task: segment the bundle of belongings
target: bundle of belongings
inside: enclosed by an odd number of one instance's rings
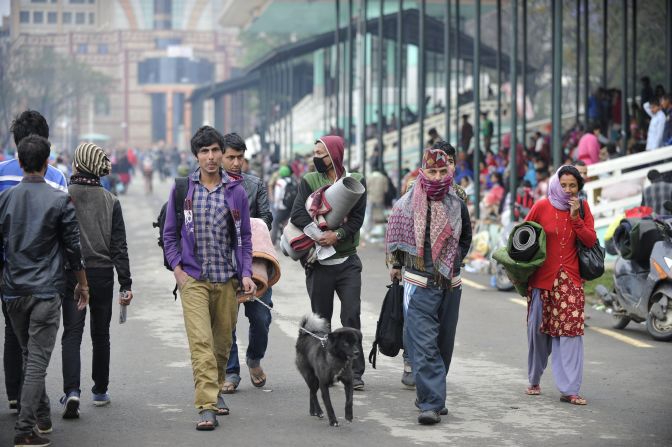
[[[365,189],[361,182],[350,176],[346,176],[341,178],[333,184],[321,188],[313,192],[306,201],[305,205],[309,215],[313,218],[313,222],[302,230],[289,222],[284,229],[280,244],[281,249],[284,254],[294,260],[305,259],[307,263],[329,258],[335,254],[334,246],[321,246],[315,243],[325,230],[335,230],[339,228],[349,213],[364,193]]]
[[[279,263],[275,249],[271,240],[270,233],[266,224],[262,219],[256,218],[251,218],[252,246],[252,279],[257,286],[256,297],[261,297],[269,288],[279,281],[281,273]]]
[[[655,243],[663,239],[663,235],[662,230],[654,220],[648,216],[644,218],[628,218],[622,219],[615,230],[612,239],[614,243],[610,245],[614,252],[610,253],[615,255],[620,254],[621,258],[634,261],[643,266],[647,266]]]
[[[546,256],[546,235],[541,225],[535,222],[522,222],[514,227],[509,236],[507,247],[502,247],[495,251],[493,255],[494,259],[503,266],[509,278],[519,294],[526,297],[528,293],[528,280],[533,273],[545,262]]]

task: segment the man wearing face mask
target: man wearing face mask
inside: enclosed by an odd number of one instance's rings
[[[468,210],[465,203],[457,196],[453,184],[454,169],[445,151],[437,149],[427,149],[423,156],[422,168],[415,184],[395,205],[388,221],[386,236],[386,250],[391,279],[404,280],[404,298],[405,320],[404,346],[412,366],[416,387],[416,405],[420,411],[417,422],[428,425],[440,422],[440,414],[446,414],[446,377],[452,357],[461,293],[460,266],[469,249],[471,242],[471,230]]]
[[[309,264],[305,264],[307,290],[310,297],[312,311],[330,322],[333,312],[334,291],[341,301],[341,322],[344,327],[361,328],[360,319],[360,302],[362,264],[357,254],[357,248],[359,244],[359,233],[364,221],[366,205],[366,193],[364,193],[346,217],[340,227],[333,231],[329,230],[316,242],[322,246],[333,246],[336,252],[332,257]],[[340,136],[325,136],[316,141],[313,161],[316,171],[305,174],[301,181],[291,214],[291,223],[302,229],[314,222],[305,207],[306,199],[315,191],[325,186],[331,185],[348,174],[365,185],[364,179],[357,173],[347,174],[343,165],[344,143]],[[362,346],[359,345],[359,354],[353,363],[354,380],[353,385],[355,390],[364,390],[363,376],[365,366]]]

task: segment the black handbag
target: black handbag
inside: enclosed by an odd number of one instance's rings
[[[605,250],[600,244],[598,239],[592,248],[588,248],[579,240],[577,235],[577,242],[578,250],[580,275],[583,279],[588,281],[596,279],[600,277],[604,274],[604,269]],[[580,200],[579,214],[583,220],[585,215],[583,207],[583,200]]]
[[[403,328],[404,324],[403,311],[403,302],[404,288],[396,278],[391,285],[387,286],[388,290],[384,299],[377,325],[375,338],[372,349],[369,354],[369,361],[375,370],[376,364],[377,352],[390,357],[395,357],[403,347]]]

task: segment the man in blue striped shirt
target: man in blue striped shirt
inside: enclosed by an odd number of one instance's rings
[[[5,303],[3,300],[2,305],[2,312],[5,318],[5,335],[3,355],[6,388],[10,409],[18,409],[20,392],[20,384],[22,376],[22,352],[7,315]],[[35,134],[47,139],[49,138],[49,127],[46,120],[39,112],[32,110],[26,110],[15,118],[10,130],[14,135],[14,142],[17,147],[22,139],[28,135]],[[0,163],[0,193],[19,184],[22,180],[24,174],[17,158]],[[52,166],[48,166],[45,175],[46,183],[57,189],[68,192],[66,179],[63,173]]]

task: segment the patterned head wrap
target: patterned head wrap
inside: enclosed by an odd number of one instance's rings
[[[111,164],[110,160],[102,148],[92,143],[81,143],[76,149],[74,155],[74,166],[78,172],[91,174],[98,177],[102,177],[108,175],[111,170]]]
[[[422,164],[422,169],[432,169],[443,168],[449,166],[447,154],[443,151],[439,149],[433,149],[429,148],[431,149],[426,149],[423,155]]]

